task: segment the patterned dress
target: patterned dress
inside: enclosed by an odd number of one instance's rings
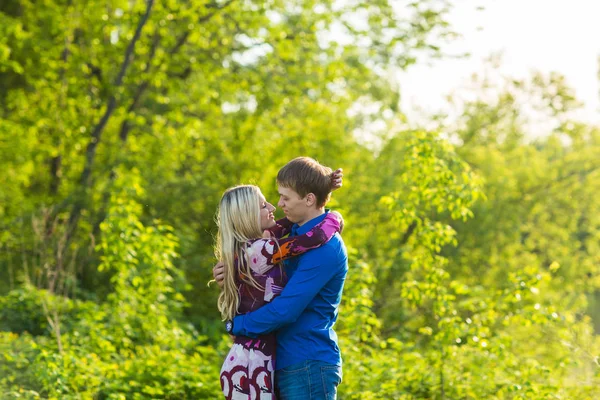
[[[280,239],[291,231],[292,223],[285,219],[279,220],[276,227],[271,230],[272,235],[280,240],[266,239],[257,239],[248,242],[247,253],[253,277],[265,290],[256,289],[242,280],[239,273],[236,279],[240,301],[238,314],[245,314],[255,310],[270,301],[280,293],[285,285],[286,279],[279,264],[283,260],[293,257],[325,244],[340,228],[339,222],[335,216],[329,213],[324,220],[304,235]],[[275,332],[254,338],[237,336],[223,364],[220,375],[221,386],[226,400],[276,400],[274,389],[274,376],[276,343]]]

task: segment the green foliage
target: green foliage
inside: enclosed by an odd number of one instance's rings
[[[394,158],[386,159],[386,150],[402,155],[403,165],[393,178],[385,174],[386,188],[394,188],[390,195],[378,188],[380,182],[373,183],[373,189],[381,199],[379,207],[357,217],[378,232],[370,237],[375,242],[360,259],[353,258],[350,264],[358,268],[349,277],[339,330],[345,355],[345,383],[341,388],[342,397],[359,399],[478,398],[544,399],[553,396],[592,398],[598,393],[593,383],[598,374],[596,357],[598,342],[590,333],[589,320],[578,321],[577,315],[556,304],[562,300],[548,294],[557,292],[556,280],[560,278],[560,265],[555,262],[551,266],[526,257],[512,269],[489,269],[497,277],[494,283],[463,270],[461,253],[471,251],[461,239],[469,218],[482,215],[471,211],[477,205],[485,207],[490,203],[482,194],[482,178],[465,163],[449,144],[432,133],[412,132],[411,136],[395,138],[382,153],[378,162],[390,163],[387,170],[395,170]],[[575,371],[586,365],[586,384],[574,383]],[[474,238],[473,252],[496,243],[484,243]],[[370,239],[352,237],[351,243],[368,243]],[[348,224],[356,229],[352,215],[347,215]],[[481,268],[478,264],[466,264],[474,270]],[[493,226],[488,226],[490,232],[500,232]],[[365,198],[357,198],[362,205]]]
[[[276,199],[276,171],[293,156],[309,155],[330,166],[345,168],[344,186],[329,203],[345,215],[350,269],[337,329],[344,358],[344,378],[340,399],[592,399],[600,396],[600,269],[600,129],[571,118],[579,103],[562,76],[537,74],[526,80],[498,79],[491,70],[475,81],[476,92],[465,101],[453,96],[459,118],[433,117],[426,128],[412,127],[398,109],[399,89],[388,80],[390,71],[407,68],[424,54],[443,55],[443,44],[454,36],[446,19],[450,4],[447,0],[343,2],[329,1],[49,1],[6,0],[0,6],[0,399],[214,399],[220,397],[219,369],[230,342],[223,336],[215,304],[218,290],[206,287],[213,263],[214,212],[223,189],[246,181],[261,186],[267,198]],[[531,136],[532,120],[544,121]]]
[[[25,289],[16,289],[0,299],[0,330],[5,332],[22,333],[27,332],[35,336],[47,333],[47,327],[48,323],[44,309],[44,302],[50,299],[44,297],[44,292],[23,288]]]
[[[102,254],[100,268],[112,274],[113,291],[102,304],[77,300],[70,300],[30,287],[13,291],[2,298],[3,310],[2,319],[4,327],[21,334],[3,333],[1,340],[2,348],[6,350],[2,359],[3,377],[0,383],[5,398],[35,398],[68,399],[90,398],[111,399],[158,398],[170,399],[193,398],[212,398],[220,392],[217,378],[220,359],[216,351],[205,343],[208,338],[199,336],[192,327],[178,322],[183,299],[173,282],[179,273],[173,263],[176,253],[176,239],[166,225],[145,226],[139,221],[140,205],[133,200],[139,193],[136,189],[137,174],[120,172],[115,186],[122,188],[112,196],[108,216],[102,227],[102,239],[97,248]],[[60,313],[59,318],[44,324],[44,320]],[[26,331],[43,336],[34,340]],[[62,329],[54,329],[59,322]]]

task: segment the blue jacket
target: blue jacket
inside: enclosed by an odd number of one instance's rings
[[[337,318],[344,282],[348,271],[347,252],[341,236],[337,233],[326,244],[285,262],[285,271],[289,280],[280,295],[256,311],[235,317],[233,327],[233,334],[254,337],[276,330],[277,344],[276,370],[308,360],[315,360],[341,366],[342,362],[336,334],[333,328]],[[293,225],[291,235],[298,235],[306,233],[326,217],[324,213],[301,226]]]

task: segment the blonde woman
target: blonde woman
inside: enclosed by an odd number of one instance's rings
[[[285,218],[276,222],[273,213],[276,207],[268,203],[258,187],[250,185],[244,185],[229,189],[224,193],[220,202],[217,221],[219,228],[216,249],[216,256],[223,264],[225,277],[217,304],[224,320],[232,320],[236,315],[244,314],[257,309],[270,301],[280,293],[287,279],[279,263],[288,258],[296,256],[324,244],[340,230],[341,216],[336,213],[328,213],[324,220],[304,235],[281,239],[288,233],[293,224]],[[254,338],[237,336],[222,366],[220,380],[225,399],[270,399],[275,400],[274,381],[276,339],[273,332]],[[341,175],[337,180],[334,174],[332,182],[341,186]]]

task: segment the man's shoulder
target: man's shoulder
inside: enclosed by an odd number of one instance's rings
[[[315,248],[300,256],[300,261],[306,260],[306,261],[318,259],[325,259],[329,261],[342,261],[347,259],[347,251],[343,240],[339,234],[335,234],[329,241],[319,247]]]

